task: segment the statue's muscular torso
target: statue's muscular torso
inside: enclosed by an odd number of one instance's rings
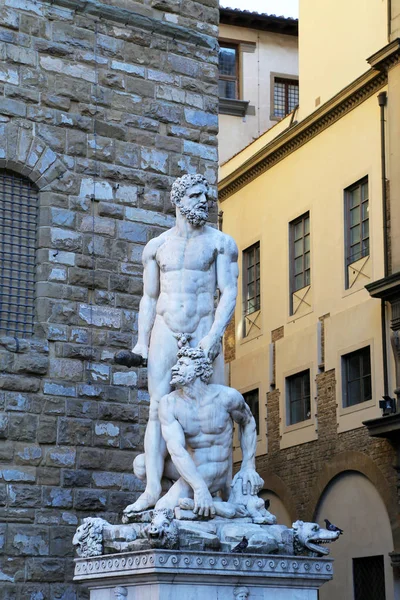
[[[180,424],[184,432],[188,450],[191,454],[199,472],[206,482],[211,492],[220,490],[223,486],[230,468],[230,463],[233,428],[233,421],[230,413],[231,395],[240,396],[236,390],[219,385],[210,384],[207,388],[207,395],[197,402],[185,398],[182,390],[172,392],[169,396],[169,410],[173,410],[174,417]]]
[[[218,254],[226,251],[228,236],[206,225],[202,232],[190,238],[180,237],[173,229],[158,237],[154,255],[160,271],[160,291],[157,303],[156,312],[174,333],[192,333],[196,331],[200,322],[204,319],[211,324],[214,318],[215,293],[217,286],[216,263]]]

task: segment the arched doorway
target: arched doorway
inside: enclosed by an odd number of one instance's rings
[[[394,600],[393,573],[388,554],[393,550],[393,540],[389,517],[384,503],[378,491],[368,478],[356,471],[348,471],[340,474],[331,481],[324,491],[318,504],[315,519],[321,526],[325,526],[324,519],[328,519],[343,529],[344,533],[335,543],[330,546],[331,556],[334,560],[334,579],[322,587],[319,596],[319,600],[336,600],[340,598],[348,600]]]

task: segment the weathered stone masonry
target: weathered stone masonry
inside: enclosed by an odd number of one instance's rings
[[[132,473],[132,462],[140,448],[148,411],[145,370],[128,371],[111,363],[115,350],[131,346],[136,333],[138,305],[142,289],[140,258],[144,243],[173,222],[168,192],[174,178],[186,172],[203,172],[213,186],[216,182],[217,158],[217,0],[127,0],[104,2],[5,0],[0,7],[0,166],[26,176],[39,187],[36,321],[34,337],[26,340],[0,337],[0,598],[18,600],[74,600],[88,597],[85,590],[72,584],[72,534],[80,518],[95,511],[113,522],[124,506],[136,497],[142,486]]]

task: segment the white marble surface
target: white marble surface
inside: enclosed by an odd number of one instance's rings
[[[157,550],[76,560],[75,581],[83,581],[90,586],[90,600],[116,600],[115,588],[126,588],[128,600],[235,600],[234,590],[240,587],[247,587],[249,592],[248,600],[317,600],[317,589],[332,578],[332,560],[327,558],[285,557],[258,555],[235,555],[223,553],[195,552],[178,552]]]
[[[158,409],[161,398],[171,392],[171,369],[176,362],[179,337],[186,333],[189,345],[193,347],[200,346],[214,364],[213,383],[223,383],[223,358],[220,352],[222,337],[233,313],[236,301],[238,269],[236,244],[231,237],[206,224],[208,216],[209,190],[207,181],[200,175],[185,175],[174,182],[171,192],[171,201],[176,207],[176,225],[148,243],[143,251],[143,296],[140,302],[138,324],[138,340],[132,352],[148,359],[148,385],[150,397],[150,414],[145,436],[145,473],[143,469],[143,461],[137,461],[135,471],[138,477],[146,477],[146,490],[130,509],[139,512],[154,506],[161,494],[161,483],[166,455],[166,445],[162,437]],[[217,291],[219,295],[218,306],[214,305]]]

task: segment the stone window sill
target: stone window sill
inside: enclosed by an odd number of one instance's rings
[[[249,103],[248,101],[232,99],[223,98],[219,98],[219,113],[234,116],[241,117],[245,117]]]

